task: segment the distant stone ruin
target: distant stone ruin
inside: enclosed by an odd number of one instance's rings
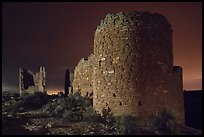
[[[145,119],[156,111],[161,111],[168,108],[170,110],[176,110],[178,114],[177,118],[178,122],[184,124],[184,110],[183,91],[182,68],[178,66],[173,66],[172,39],[172,30],[170,25],[165,17],[159,14],[152,14],[148,12],[135,11],[137,12],[132,12],[112,14],[108,14],[97,27],[94,40],[94,53],[90,55],[87,60],[83,59],[80,60],[74,71],[74,77],[72,85],[74,92],[80,91],[82,96],[93,93],[93,105],[95,109],[101,113],[102,109],[108,105],[113,112],[117,115],[126,114],[130,114]]]
[[[21,96],[23,92],[30,93],[38,92],[42,92],[46,93],[45,86],[45,76],[46,72],[45,71],[45,67],[40,67],[40,72],[39,72],[35,74],[32,71],[20,68],[19,71],[19,86],[20,94]]]
[[[68,68],[65,73],[65,87],[64,88],[65,96],[66,98],[71,91],[72,93],[72,84],[71,86],[73,78],[73,74]]]

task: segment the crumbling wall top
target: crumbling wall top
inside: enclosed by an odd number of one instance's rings
[[[173,72],[182,72],[182,67],[178,66],[173,66]]]
[[[97,27],[97,31],[101,31],[99,30],[109,25],[119,26],[123,25],[128,26],[135,26],[135,27],[143,25],[153,24],[158,27],[165,26],[169,26],[167,27],[171,28],[170,23],[169,25],[168,21],[165,16],[161,15],[162,14],[154,13],[154,14],[149,12],[139,11],[135,11],[131,12],[127,12],[125,13],[121,12],[114,14],[115,13],[110,13],[106,15],[106,16]],[[164,24],[160,26],[160,23]]]

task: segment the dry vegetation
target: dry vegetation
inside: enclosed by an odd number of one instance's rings
[[[101,115],[93,110],[92,104],[92,100],[88,97],[81,97],[79,93],[74,94],[70,94],[67,98],[56,96],[52,96],[44,95],[40,93],[37,93],[32,95],[27,95],[22,98],[20,98],[17,96],[7,94],[2,96],[2,118],[2,134],[5,135],[133,135],[161,135],[165,134],[172,135],[176,134],[193,135],[200,135],[203,133],[201,131],[177,125],[174,119],[174,115],[168,112],[158,113],[152,116],[148,127],[142,127],[138,126],[139,120],[134,117],[126,115],[120,116],[114,116],[108,106],[103,109],[103,114]],[[35,102],[36,98],[38,101],[38,105],[32,105],[37,102]]]

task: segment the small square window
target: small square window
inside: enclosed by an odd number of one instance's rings
[[[99,66],[101,66],[101,61],[97,62],[99,63]]]
[[[138,104],[138,106],[141,106],[141,101],[139,101]]]
[[[122,106],[122,102],[120,102],[120,106]]]

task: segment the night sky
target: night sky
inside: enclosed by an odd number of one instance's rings
[[[122,2],[114,3],[109,2],[107,3],[86,3],[30,3],[2,3],[2,90],[13,90],[18,91],[19,69],[21,67],[28,69],[34,72],[38,71],[40,66],[46,67],[46,90],[63,90],[64,86],[65,68],[73,69],[81,58],[87,58],[93,51],[93,47],[94,33],[101,20],[109,13],[113,13],[139,10],[144,11],[148,11],[152,13],[159,13],[165,16],[171,25],[173,30],[173,45],[174,65],[178,65],[183,68],[184,90],[197,89],[202,89],[202,62],[201,58],[202,54],[202,8],[201,3],[197,2],[197,3],[178,2],[174,3],[170,2],[159,3],[155,2],[146,2],[142,3],[136,2],[130,2],[126,3]]]

